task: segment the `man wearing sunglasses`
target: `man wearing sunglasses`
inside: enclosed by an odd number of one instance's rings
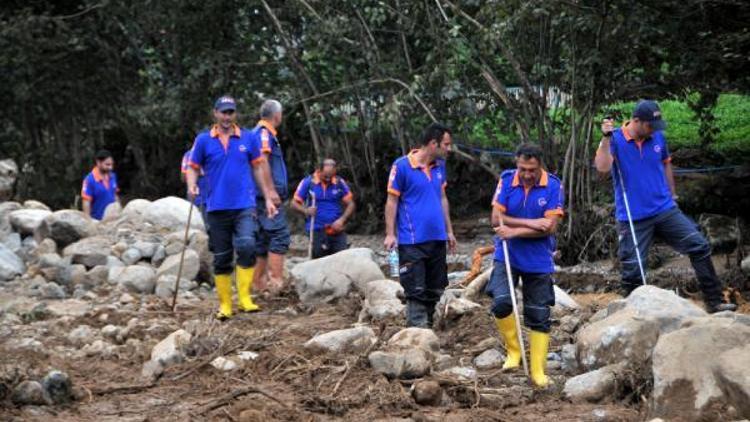
[[[256,256],[256,230],[257,226],[256,191],[260,190],[267,193],[271,188],[266,181],[267,164],[258,144],[247,130],[241,129],[237,124],[236,102],[231,96],[223,96],[216,100],[213,112],[215,123],[211,129],[201,133],[196,137],[189,162],[189,168],[186,176],[189,194],[194,197],[202,194],[198,184],[199,172],[203,172],[209,195],[205,196],[208,225],[209,239],[214,257],[214,278],[220,305],[216,318],[224,321],[233,315],[232,300],[231,273],[235,270],[239,310],[246,312],[258,311],[259,307],[253,302],[251,294]],[[269,215],[274,215],[277,209],[271,200],[266,200],[264,211]],[[236,267],[232,264],[236,253]]]
[[[346,223],[354,213],[355,207],[351,190],[343,178],[336,174],[336,161],[330,158],[326,158],[318,170],[301,181],[295,192],[291,207],[306,216],[306,233],[310,233],[310,225],[314,224],[312,228],[312,259],[318,258],[340,252],[348,247],[346,234],[344,230]],[[311,199],[314,195],[315,202],[313,207]],[[309,201],[308,207],[304,204]]]
[[[734,304],[723,303],[721,282],[717,276],[712,262],[710,245],[694,223],[678,207],[670,155],[663,131],[667,127],[658,105],[655,101],[644,100],[636,105],[630,121],[624,123],[621,128],[614,128],[612,119],[605,119],[602,125],[603,136],[595,157],[595,166],[599,172],[605,174],[612,172],[615,195],[615,205],[619,236],[619,248],[618,255],[621,263],[622,291],[627,296],[644,282],[639,264],[645,266],[649,249],[656,235],[660,237],[673,248],[682,254],[688,255],[697,277],[708,312],[714,312],[737,309]],[[637,248],[633,239],[634,235],[637,240]],[[634,234],[630,230],[631,220]]]

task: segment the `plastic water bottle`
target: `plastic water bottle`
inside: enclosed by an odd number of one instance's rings
[[[397,250],[395,248],[390,251],[388,257],[390,277],[395,279],[399,277],[400,273],[399,272],[399,258]]]

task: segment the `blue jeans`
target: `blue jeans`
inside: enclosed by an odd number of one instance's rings
[[[523,312],[525,325],[534,331],[546,333],[550,332],[551,324],[550,320],[551,312],[550,307],[555,305],[555,300],[552,276],[547,273],[527,273],[511,268],[511,274],[516,287],[520,277],[523,281],[522,289],[523,299]],[[495,261],[493,271],[484,292],[493,298],[492,313],[498,318],[504,318],[512,314],[513,310],[505,264],[501,262]]]
[[[291,241],[290,232],[286,220],[285,210],[282,204],[279,206],[277,215],[272,218],[268,218],[265,208],[263,199],[258,199],[258,218],[259,228],[257,246],[257,256],[265,256],[270,252],[276,254],[283,255],[287,253]]]
[[[257,226],[255,208],[248,208],[240,210],[226,210],[212,211],[207,213],[209,224],[209,243],[214,256],[213,266],[215,274],[231,274],[234,268],[233,262],[235,252],[237,256],[237,265],[245,268],[254,267],[256,259],[255,243]]]
[[[711,258],[711,248],[709,243],[699,230],[697,224],[684,214],[677,207],[652,217],[633,222],[645,273],[648,253],[656,235],[680,253],[688,256],[694,269],[706,303],[712,305],[722,302],[722,285],[716,274]],[[642,284],[636,253],[629,225],[626,221],[618,222],[619,240],[619,249],[618,254],[621,265],[622,284],[623,292],[627,295]]]
[[[346,233],[340,233],[336,235],[330,235],[326,234],[325,229],[313,230],[313,239],[312,258],[314,259],[334,254],[348,248],[348,242]]]

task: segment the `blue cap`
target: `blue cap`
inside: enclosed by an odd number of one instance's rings
[[[667,125],[665,121],[662,118],[660,109],[658,105],[655,101],[647,100],[643,100],[637,104],[633,112],[632,117],[637,118],[641,121],[649,122],[655,131],[660,131],[666,129]]]
[[[234,98],[230,96],[222,96],[215,101],[214,109],[220,112],[231,110],[236,110],[236,102]]]

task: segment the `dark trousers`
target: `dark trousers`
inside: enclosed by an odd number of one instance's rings
[[[269,219],[265,209],[264,200],[260,198],[258,200],[258,223],[259,227],[257,243],[257,256],[265,256],[270,252],[276,254],[283,255],[287,253],[291,241],[290,232],[287,224],[285,210],[283,205],[279,205],[277,215]]]
[[[336,235],[328,235],[324,229],[313,231],[313,239],[312,258],[314,259],[334,254],[348,248],[347,234],[342,232]]]
[[[431,326],[436,303],[440,300],[445,288],[448,284],[447,274],[446,241],[432,241],[413,245],[398,245],[400,273],[400,283],[404,289],[407,302],[407,326],[427,327]]]
[[[209,243],[214,256],[214,274],[230,274],[233,270],[233,260],[235,252],[237,256],[237,265],[246,268],[253,267],[256,261],[255,242],[257,226],[256,221],[255,209],[250,208],[241,210],[224,210],[208,212],[207,216],[209,223]]]
[[[634,226],[639,246],[641,258],[645,273],[648,253],[656,235],[662,239],[679,253],[689,256],[705,300],[707,304],[714,305],[722,302],[722,285],[716,274],[711,258],[711,249],[709,243],[699,230],[696,223],[682,213],[677,207],[652,217],[634,222]],[[619,250],[618,254],[621,265],[622,284],[623,292],[627,295],[642,284],[636,253],[628,221],[618,222],[619,238]]]
[[[545,273],[527,273],[511,268],[511,274],[516,287],[520,277],[523,281],[522,289],[523,299],[523,312],[525,325],[535,331],[546,333],[550,332],[551,325],[550,320],[551,308],[555,303],[554,289],[551,274]],[[485,292],[493,298],[492,312],[498,318],[504,318],[512,314],[513,309],[506,269],[504,263],[496,261],[488,283]]]

